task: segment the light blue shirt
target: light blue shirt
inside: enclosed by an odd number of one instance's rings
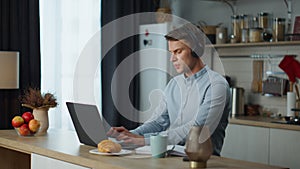
[[[222,148],[225,132],[228,122],[229,113],[231,110],[231,96],[229,86],[225,78],[219,74],[213,71],[207,66],[206,66],[195,74],[189,77],[185,77],[183,74],[176,76],[170,80],[164,91],[164,95],[159,105],[153,113],[151,118],[142,125],[130,132],[145,136],[145,140],[146,144],[149,144],[149,136],[154,133],[164,132],[168,134],[168,140],[169,144],[179,144],[183,145],[190,129],[193,125],[208,125],[212,134],[211,138],[213,145],[214,155],[219,155]]]

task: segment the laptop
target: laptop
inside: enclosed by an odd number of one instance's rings
[[[107,137],[105,128],[104,123],[101,118],[98,110],[96,105],[85,104],[79,103],[70,102],[66,102],[67,107],[69,112],[76,131],[77,135],[79,139],[80,143],[96,147],[99,142],[106,139],[109,139],[121,144],[123,149],[134,149],[138,147],[137,145],[129,144],[123,144],[122,141],[117,141],[116,139]]]
[[[94,105],[84,104],[80,103],[66,102],[67,107],[69,112],[76,131],[77,135],[79,139],[80,143],[92,146],[97,147],[97,144],[101,141],[109,138],[106,136],[106,132],[99,112],[96,106]]]

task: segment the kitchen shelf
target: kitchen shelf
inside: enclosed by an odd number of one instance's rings
[[[296,45],[300,45],[300,41],[281,41],[277,42],[266,42],[250,43],[234,43],[218,44],[208,45],[207,47],[221,48],[225,48],[242,47],[254,47],[261,46],[259,47],[266,46],[279,46]]]

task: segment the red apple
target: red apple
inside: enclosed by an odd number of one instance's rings
[[[20,116],[15,116],[12,120],[12,126],[15,127],[19,127],[24,124],[24,119]]]
[[[25,123],[29,123],[30,120],[34,119],[34,117],[32,113],[30,112],[26,112],[22,114],[22,118],[24,119]]]
[[[40,126],[40,122],[38,120],[34,119],[30,120],[28,124],[29,130],[33,133],[37,132]]]
[[[18,130],[20,135],[25,136],[26,136],[30,134],[30,130],[29,129],[28,124],[23,124]]]

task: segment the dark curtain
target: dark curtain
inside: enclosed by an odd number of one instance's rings
[[[0,90],[0,129],[12,128],[11,123],[11,119],[16,115],[21,113],[21,111],[25,111],[20,107],[19,96],[21,94],[23,94],[23,90],[30,86],[40,88],[40,78],[41,74],[40,67],[40,47],[39,4],[39,0],[0,0],[0,51],[19,51],[19,89],[12,89]]]
[[[113,47],[109,51],[104,58],[101,63],[102,90],[102,112],[103,116],[110,126],[123,126],[129,129],[136,128],[139,124],[125,117],[119,112],[117,110],[112,100],[111,89],[111,83],[113,74],[118,65],[128,56],[133,53],[139,49],[139,45],[138,36],[136,35],[131,37],[124,39]],[[101,9],[101,25],[102,27],[111,22],[121,17],[132,14],[144,12],[154,12],[157,8],[158,0],[128,0],[124,1],[120,0],[102,0]],[[139,81],[137,76],[131,83],[129,91],[128,91],[131,103],[138,109],[139,107],[139,92]],[[124,24],[124,27],[118,27],[113,29],[114,34],[120,34],[123,28],[129,29],[133,25]],[[102,39],[102,47],[107,39]],[[134,27],[131,29],[139,29]],[[143,22],[141,21],[133,21],[136,22]],[[132,69],[129,66],[128,69]],[[122,82],[119,84],[122,85]]]

